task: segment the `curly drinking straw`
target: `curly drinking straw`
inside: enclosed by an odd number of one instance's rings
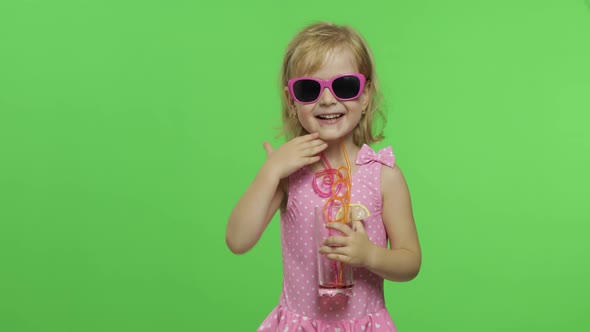
[[[352,185],[351,172],[351,167],[347,152],[342,140],[341,145],[347,166],[342,166],[337,169],[332,168],[326,157],[321,152],[320,157],[325,165],[326,169],[316,172],[314,177],[313,186],[314,190],[320,197],[329,198],[324,205],[323,211],[326,222],[342,222],[346,224],[350,222],[349,218],[350,198]],[[334,261],[337,284],[342,286],[343,282],[343,263]],[[335,217],[330,213],[333,207],[341,205],[340,210]],[[320,183],[325,186],[330,186],[329,191],[320,189],[317,179],[321,179]],[[334,230],[330,230],[331,236]]]

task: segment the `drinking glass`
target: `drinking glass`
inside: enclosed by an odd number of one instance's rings
[[[315,207],[315,214],[317,258],[318,266],[319,294],[323,296],[333,296],[341,294],[351,296],[354,283],[353,276],[353,267],[347,264],[333,260],[328,259],[326,255],[319,253],[319,249],[324,246],[323,241],[330,236],[344,236],[340,231],[325,227],[328,222],[342,222],[351,226],[351,216],[348,210],[347,217],[343,216],[345,210],[342,205],[333,205],[328,207]]]

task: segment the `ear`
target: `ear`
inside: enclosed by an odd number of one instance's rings
[[[364,111],[368,107],[369,101],[370,101],[372,96],[371,85],[370,81],[367,81],[363,90],[363,92],[360,99],[361,99],[362,108]]]
[[[295,107],[294,103],[290,95],[290,93],[288,87],[285,87],[283,92],[287,105],[288,110],[287,110],[289,117],[293,117],[296,115],[296,111],[294,111]]]
[[[293,103],[292,99],[290,95],[289,90],[287,86],[285,86],[283,91],[286,102],[287,100],[288,105],[292,105]]]

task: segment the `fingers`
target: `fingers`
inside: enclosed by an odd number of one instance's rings
[[[312,141],[319,138],[319,133],[315,132],[316,133],[313,133],[296,137],[291,140],[293,142],[300,143],[304,143]]]
[[[365,232],[363,221],[354,221],[353,228],[354,231],[362,233],[366,233],[366,230]]]
[[[310,165],[320,160],[320,156],[311,156],[313,157],[308,157],[306,160],[306,165]]]
[[[318,132],[313,132],[315,133],[312,133],[298,137],[301,141],[305,142],[314,140],[320,137]]]
[[[346,237],[340,236],[330,236],[324,240],[323,244],[327,246],[344,246],[348,244],[348,240]]]
[[[316,138],[320,134],[315,133],[299,137],[302,139],[299,143],[298,141],[299,149],[300,153],[306,158],[304,162],[308,165],[312,164],[320,160],[319,154],[327,148],[328,144],[320,139]]]
[[[265,142],[264,141],[263,146],[266,152],[267,156],[269,156],[273,151],[273,149],[270,143],[269,142]]]
[[[316,155],[325,150],[328,146],[328,144],[318,139],[317,140],[311,141],[309,145],[308,152],[311,155]]]
[[[326,148],[322,146],[325,144],[327,145],[323,140],[319,139],[319,133],[313,133],[297,137],[288,142],[289,145],[296,147],[301,151],[306,151],[318,148],[316,154]]]
[[[322,141],[324,140],[319,139],[319,133],[311,133],[313,134],[309,134],[297,137],[298,138],[293,139],[293,142],[300,144],[305,147],[315,147],[321,145],[326,142]]]
[[[337,230],[341,232],[346,236],[350,236],[353,232],[352,228],[345,224],[341,222],[331,222],[327,224],[326,227]]]
[[[328,255],[329,254],[334,254],[345,255],[349,254],[350,250],[350,248],[344,247],[336,247],[324,246],[320,248],[319,253],[322,254]]]
[[[320,146],[326,145],[327,147],[327,143],[322,140],[318,138],[308,142],[306,142],[306,146],[310,148],[314,148]]]
[[[321,159],[319,154],[328,147],[327,143],[317,140],[320,142],[313,141],[315,145],[307,149],[304,153],[305,156],[309,156],[306,159],[305,164],[308,165],[312,164],[320,160]]]
[[[298,168],[316,163],[321,159],[319,154],[327,148],[328,144],[320,139],[318,132],[300,136],[295,138],[280,147],[275,151],[268,142],[264,142],[264,147],[268,157],[272,153],[278,155],[277,160],[292,162],[294,167]]]
[[[350,263],[352,258],[346,248],[339,248],[323,247],[319,250],[321,254],[325,254],[328,259],[333,260],[339,261],[345,263]]]
[[[337,261],[344,263],[349,263],[351,259],[349,256],[336,254],[328,254],[327,257],[329,259]]]

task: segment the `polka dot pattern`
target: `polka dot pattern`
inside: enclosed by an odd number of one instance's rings
[[[322,325],[322,331],[395,331],[395,327],[385,308],[383,292],[383,279],[367,269],[356,268],[354,272],[355,283],[352,296],[320,297],[318,293],[317,258],[317,247],[315,241],[314,210],[315,206],[323,206],[325,199],[318,196],[312,188],[313,173],[306,168],[302,168],[289,177],[289,192],[286,210],[281,213],[281,236],[283,267],[283,289],[279,304],[259,327],[259,331],[320,331],[317,326]],[[365,151],[372,156],[389,156],[393,161],[393,153],[390,147],[383,149],[377,154],[370,148],[363,147],[356,160],[364,160],[353,175],[352,184],[351,203],[364,204],[372,214],[364,223],[369,239],[374,243],[382,247],[387,247],[387,235],[382,220],[382,203],[380,183],[381,167],[386,167],[377,159],[367,162],[367,155],[360,155]]]

